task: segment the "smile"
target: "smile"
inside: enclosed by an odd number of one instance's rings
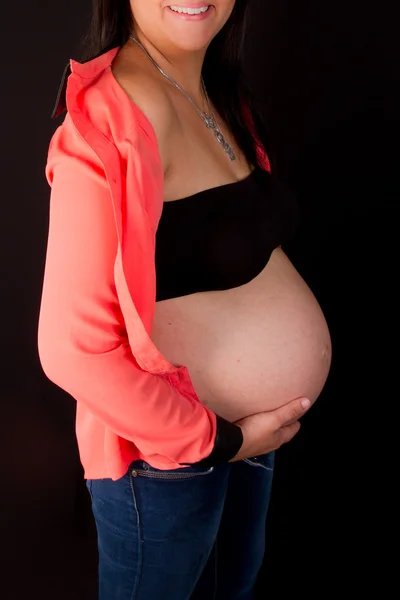
[[[213,7],[212,5],[205,5],[196,7],[192,7],[175,5],[172,5],[168,7],[170,13],[174,14],[177,17],[186,20],[192,20],[196,21],[205,19],[211,14]]]
[[[172,11],[185,14],[194,15],[201,14],[207,12],[210,7],[210,6],[206,5],[202,7],[194,8],[185,7],[173,5],[169,7]]]

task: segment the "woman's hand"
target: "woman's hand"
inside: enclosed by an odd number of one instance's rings
[[[272,411],[258,413],[235,422],[235,425],[239,425],[242,429],[243,433],[244,441],[240,450],[236,456],[228,462],[235,462],[243,459],[265,454],[277,449],[292,439],[300,429],[300,424],[297,420],[305,414],[311,405],[311,402],[305,398],[300,398],[294,400],[283,406]]]

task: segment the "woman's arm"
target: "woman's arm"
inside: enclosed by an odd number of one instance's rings
[[[131,352],[113,278],[114,263],[117,251],[117,235],[110,193],[101,163],[88,144],[78,134],[67,115],[65,122],[54,134],[50,147],[46,176],[51,186],[49,232],[39,323],[38,345],[41,364],[48,378],[85,405],[119,436],[133,441],[143,454],[159,453],[178,463],[194,463],[210,455],[219,436],[220,453],[227,461],[236,454],[241,444],[237,432],[240,428],[222,420],[200,402],[184,397],[164,379],[140,369]],[[221,433],[217,436],[218,422]]]

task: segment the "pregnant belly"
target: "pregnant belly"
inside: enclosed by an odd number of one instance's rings
[[[313,294],[281,249],[276,249],[264,270],[248,284],[226,291],[204,292],[157,303],[151,339],[165,357],[175,366],[187,366],[195,390],[201,402],[218,414],[232,422],[254,413],[271,410],[301,396],[306,396],[313,402],[318,398],[328,376],[331,360],[331,341],[325,318]]]

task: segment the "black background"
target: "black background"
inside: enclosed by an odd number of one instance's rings
[[[302,208],[302,227],[287,252],[316,295],[329,322],[333,344],[332,371],[322,395],[311,412],[303,420],[302,430],[293,442],[279,451],[268,529],[267,549],[257,598],[284,598],[297,594],[321,598],[338,593],[387,597],[391,568],[388,548],[392,535],[387,483],[397,476],[389,467],[390,442],[396,439],[397,366],[397,244],[399,223],[398,80],[399,56],[395,4],[312,0],[252,0],[252,20],[246,48],[247,69],[268,121],[278,156],[281,176],[297,194]],[[57,123],[49,119],[62,71],[70,57],[75,58],[89,10],[89,0],[27,2],[22,0],[1,6],[1,114],[2,130],[1,275],[2,324],[1,397],[1,557],[0,596],[5,600],[39,597],[43,600],[96,600],[96,553],[95,532],[75,442],[74,425],[75,402],[46,379],[38,362],[36,334],[47,237],[49,189],[43,176],[48,144]]]

